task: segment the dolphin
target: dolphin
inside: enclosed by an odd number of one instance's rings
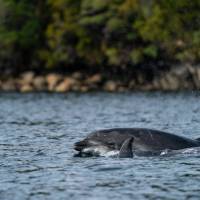
[[[149,156],[160,155],[162,151],[167,150],[177,150],[200,146],[200,138],[195,139],[191,139],[173,134],[157,130],[141,128],[114,128],[112,129],[108,129],[95,131],[91,133],[84,139],[74,144],[74,149],[79,153],[75,156],[100,156],[108,154],[109,155],[117,155],[121,158],[131,158],[135,155],[140,156]]]

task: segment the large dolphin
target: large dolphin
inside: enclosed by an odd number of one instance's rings
[[[191,139],[173,134],[161,131],[141,128],[114,128],[116,129],[111,129],[95,131],[90,134],[84,139],[74,144],[74,149],[78,152],[77,156],[91,156],[104,155],[109,152],[116,153],[120,158],[132,157],[135,155],[141,156],[150,155],[160,155],[161,152],[165,150],[177,150],[200,146],[200,139]]]

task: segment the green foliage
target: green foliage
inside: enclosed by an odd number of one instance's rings
[[[146,16],[144,13],[139,19],[135,21],[134,25],[137,30],[144,41],[149,43],[156,44],[157,47],[165,51],[167,56],[171,59],[182,61],[186,61],[195,62],[199,61],[199,57],[198,52],[200,48],[198,40],[198,34],[200,30],[199,23],[200,17],[199,13],[200,7],[200,1],[196,0],[192,1],[182,0],[178,0],[175,2],[170,0],[168,1],[153,1],[151,9],[151,15]]]
[[[199,62],[200,58],[200,0],[195,0],[191,1],[185,0],[169,1],[149,0],[46,0],[42,1],[38,0],[28,1],[30,0],[0,0],[0,66],[11,66],[15,68],[18,66],[27,67],[40,66],[42,62],[44,66],[54,68],[62,66],[62,67],[75,66],[80,65],[98,69],[98,67],[105,65],[111,68],[122,67],[128,70],[130,66],[140,66],[147,63],[155,63],[160,60],[165,60],[185,62]]]
[[[33,63],[39,63],[39,57],[37,56],[37,52],[40,47],[42,43],[42,38],[43,32],[42,27],[45,25],[41,21],[42,16],[41,16],[44,5],[38,0],[33,1],[23,0],[19,1],[15,0],[0,0],[0,5],[4,5],[4,15],[2,19],[1,17],[0,28],[0,67],[5,69],[6,65],[13,69],[9,70],[16,71],[22,69],[22,71],[25,66],[27,68],[33,66]]]

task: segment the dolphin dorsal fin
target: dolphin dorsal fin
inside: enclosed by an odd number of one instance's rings
[[[123,142],[123,143],[120,149],[119,156],[119,158],[132,158],[133,156],[133,149],[132,144],[133,146],[134,139],[135,138],[131,137],[127,139]]]

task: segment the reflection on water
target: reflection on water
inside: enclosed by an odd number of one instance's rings
[[[76,94],[59,95],[43,94],[0,94],[0,199],[12,200],[37,199],[110,199],[200,199],[200,156],[199,152],[171,156],[149,157],[136,157],[132,159],[122,159],[106,157],[99,157],[81,158],[73,157],[73,143],[79,140],[92,131],[98,129],[118,127],[142,127],[158,129],[194,138],[200,136],[200,109],[199,98],[197,94],[181,93],[177,94],[171,93],[167,94],[157,93],[110,94],[104,93]]]

